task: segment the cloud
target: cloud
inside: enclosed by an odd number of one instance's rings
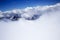
[[[29,7],[27,7],[23,9],[16,9],[8,11],[3,11],[5,12],[0,11],[0,20],[7,20],[16,21],[22,18],[26,20],[35,20],[39,19],[42,15],[52,13],[58,11],[60,11],[60,3],[58,3],[54,5],[41,6]]]
[[[0,19],[0,20],[3,20],[6,21],[7,20],[8,21],[8,20],[11,20],[10,22],[6,23],[6,22],[0,22],[0,29],[1,31],[0,30],[1,40],[60,40],[60,3],[54,5],[49,5],[49,6],[36,6],[36,7],[28,7],[24,9],[15,9],[10,11],[4,11],[4,12],[0,11],[0,15],[4,15],[0,17],[4,19]],[[20,21],[17,21],[17,20],[20,20]],[[13,23],[12,21],[14,21]],[[15,18],[18,18],[18,19]],[[37,15],[39,15],[37,16]],[[34,18],[33,17],[34,17]],[[36,18],[37,17],[37,18]],[[37,19],[37,20],[36,20]],[[32,21],[33,20],[33,21]]]

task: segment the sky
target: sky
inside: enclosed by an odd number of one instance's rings
[[[0,0],[0,40],[60,40],[60,1],[58,0],[36,0],[38,1],[34,0],[27,0],[29,1],[25,0],[24,1],[22,0]]]
[[[19,9],[24,8],[25,8],[29,6],[29,7],[32,6],[36,6],[41,5],[39,6],[44,5],[48,5],[55,4],[60,2],[60,0],[0,0],[0,10],[4,11],[5,10],[9,10],[21,8]]]

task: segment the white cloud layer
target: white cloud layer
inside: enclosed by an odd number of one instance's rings
[[[6,20],[4,19],[8,20],[12,20],[15,21],[21,18],[28,20],[35,20],[39,18],[43,15],[47,13],[47,14],[52,13],[58,11],[60,11],[60,3],[58,3],[54,5],[51,5],[47,6],[49,5],[45,6],[41,6],[31,7],[27,7],[23,9],[16,9],[8,11],[3,11],[5,12],[0,11],[0,20]]]
[[[58,3],[54,5],[44,6],[40,6],[32,7],[28,7],[24,9],[16,9],[9,11],[3,11],[5,12],[0,11],[0,20],[6,21],[11,20],[11,21],[7,23],[5,22],[0,22],[0,40],[60,40],[60,3]],[[20,19],[19,20],[19,21],[16,20]],[[36,21],[36,19],[37,19],[37,20]],[[33,21],[32,22],[32,20],[33,20]],[[12,22],[13,21],[15,22]]]

